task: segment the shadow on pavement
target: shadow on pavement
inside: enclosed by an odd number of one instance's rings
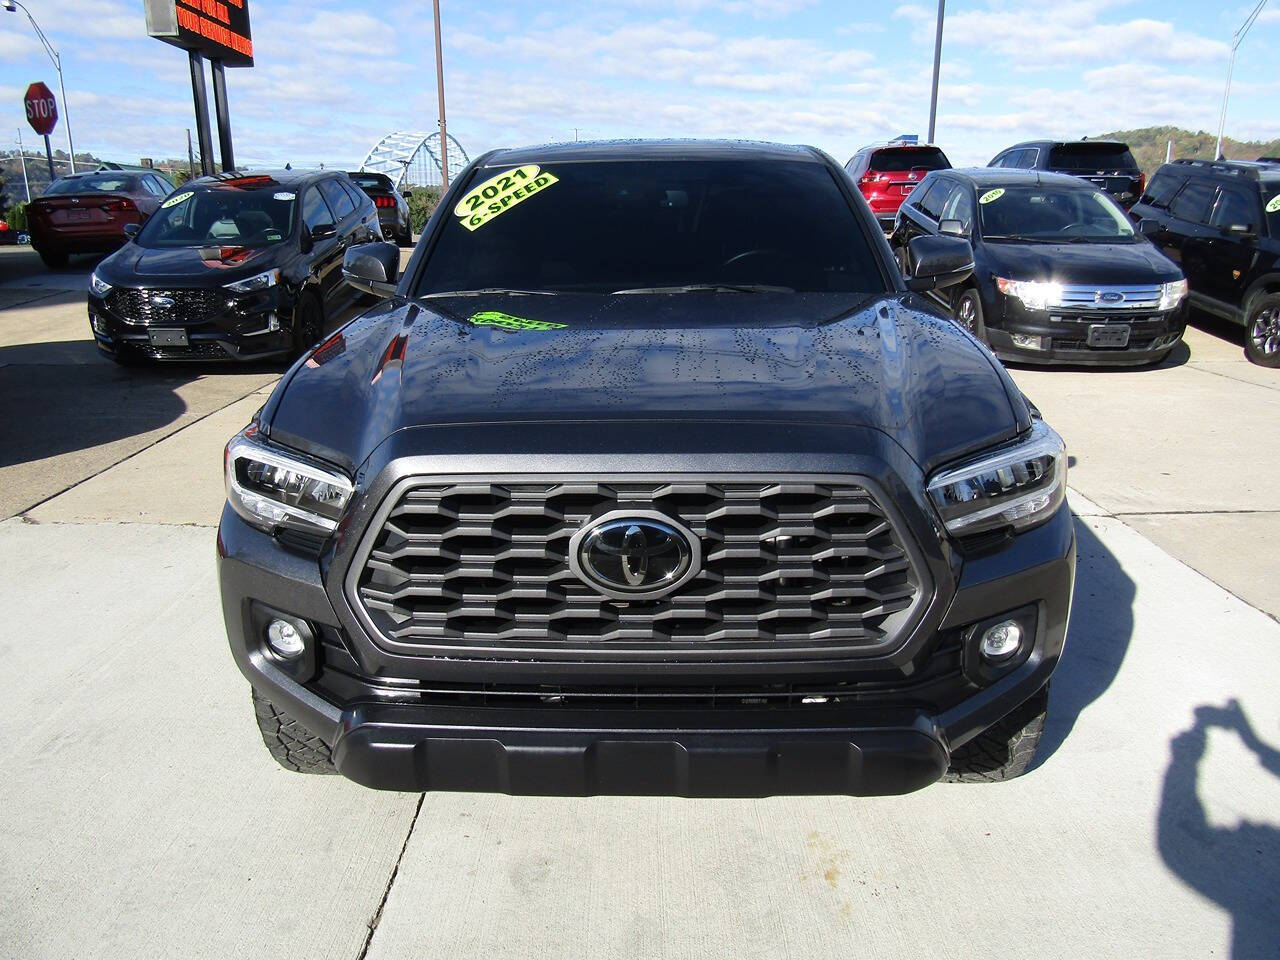
[[[1211,824],[1199,794],[1200,764],[1206,753],[1208,730],[1215,728],[1235,732],[1265,771],[1280,779],[1280,750],[1259,739],[1238,701],[1232,700],[1222,707],[1203,705],[1196,709],[1194,725],[1171,740],[1171,758],[1164,779],[1157,825],[1157,846],[1166,865],[1189,887],[1228,911],[1232,918],[1232,960],[1272,960],[1280,955],[1280,830],[1275,826],[1243,820],[1235,827],[1222,827]]]
[[[1068,636],[1064,653],[1052,679],[1048,715],[1043,736],[1030,769],[1038,768],[1065,742],[1081,713],[1104,694],[1116,677],[1126,654],[1134,628],[1133,606],[1136,593],[1134,582],[1125,572],[1116,558],[1101,542],[1083,518],[1074,517],[1077,542],[1077,571]]]

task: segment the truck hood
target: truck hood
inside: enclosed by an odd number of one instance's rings
[[[1029,422],[1026,404],[998,362],[952,322],[927,312],[915,295],[697,293],[648,295],[477,296],[390,301],[353,320],[284,377],[259,418],[270,438],[324,458],[351,471],[393,432],[420,426],[582,422],[584,431],[602,423],[623,421],[724,423],[835,424],[874,428],[890,436],[924,469],[1014,436]]]
[[[988,242],[984,244],[986,265],[999,276],[1015,280],[1050,280],[1065,283],[1098,284],[1152,284],[1180,279],[1182,275],[1177,266],[1147,240],[1128,243],[1074,243],[1050,244],[1007,242]]]

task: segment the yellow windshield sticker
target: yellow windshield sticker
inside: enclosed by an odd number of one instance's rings
[[[511,315],[498,311],[483,311],[470,316],[469,322],[475,325],[495,326],[505,330],[522,331],[547,331],[565,329],[567,324],[532,320]]]
[[[1005,188],[997,188],[985,192],[979,199],[979,204],[986,204],[997,200],[1005,194]]]
[[[1277,195],[1269,200],[1265,208],[1267,213],[1273,213],[1280,212],[1280,195]]]
[[[540,171],[539,166],[530,164],[514,168],[481,183],[464,196],[455,207],[455,213],[467,229],[473,231],[534,194],[558,182],[558,178],[548,172]]]
[[[169,208],[179,204],[185,201],[195,194],[193,191],[187,191],[175,195],[165,200],[161,205],[162,208]]]

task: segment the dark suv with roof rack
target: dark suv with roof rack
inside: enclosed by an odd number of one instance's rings
[[[342,774],[374,788],[549,794],[875,794],[908,792],[940,779],[1001,780],[1026,771],[1044,727],[1049,678],[1063,650],[1076,559],[1063,445],[990,354],[917,295],[964,279],[972,269],[970,244],[956,237],[919,237],[910,244],[916,276],[904,284],[877,224],[836,162],[812,148],[729,142],[638,142],[551,145],[483,154],[452,183],[401,277],[397,248],[380,242],[347,252],[348,277],[386,300],[344,327],[289,372],[224,457],[227,498],[217,540],[223,609],[233,657],[252,685],[257,724],[272,755],[291,771]]]
[[[1245,349],[1250,361],[1266,367],[1280,367],[1280,166],[1266,162],[1179,160],[1160,167],[1140,201],[1132,208],[1131,215],[1155,222],[1152,240],[1180,265],[1189,283],[1191,305],[1211,314],[1246,326]]]
[[[1045,171],[1081,177],[1108,192],[1127,210],[1142,194],[1145,184],[1145,177],[1125,142],[1105,140],[1088,140],[1072,141],[1040,140],[1020,143],[1003,150],[989,162],[988,167]]]
[[[288,171],[229,172],[190,181],[167,197],[141,229],[135,223],[124,228],[131,241],[99,264],[89,279],[88,318],[99,350],[120,364],[144,360],[247,360],[297,355],[311,346],[358,301],[361,293],[344,280],[341,269],[344,252],[352,246],[382,239],[375,204],[342,173]]]

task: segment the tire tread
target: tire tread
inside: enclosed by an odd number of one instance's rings
[[[296,772],[312,774],[336,774],[329,745],[298,721],[258,694],[255,689],[252,694],[255,715],[264,743],[277,762],[286,769]]]

